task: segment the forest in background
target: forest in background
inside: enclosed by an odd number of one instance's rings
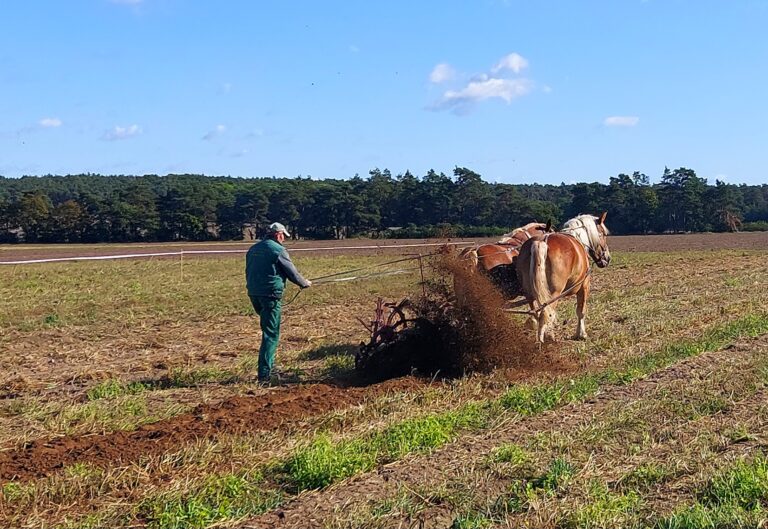
[[[96,174],[10,178],[0,177],[0,242],[96,243],[100,242],[236,240],[260,235],[269,223],[279,221],[286,225],[294,237],[321,239],[361,236],[386,237],[472,236],[497,235],[529,222],[551,220],[557,225],[578,214],[608,212],[607,224],[614,234],[630,234],[768,229],[768,185],[736,185],[717,181],[712,185],[689,168],[665,169],[658,183],[652,184],[648,176],[638,172],[611,177],[608,183],[583,183],[554,185],[489,183],[469,168],[455,167],[451,176],[431,170],[421,177],[407,172],[393,176],[389,170],[372,169],[366,178],[337,179],[216,177],[191,174],[105,176]]]

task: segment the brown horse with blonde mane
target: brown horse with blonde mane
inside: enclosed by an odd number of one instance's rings
[[[605,224],[606,212],[599,217],[588,215],[580,215],[566,222],[562,230],[558,232],[535,237],[525,242],[520,249],[516,268],[521,289],[535,315],[538,327],[537,334],[537,342],[542,343],[546,337],[554,341],[554,332],[552,328],[556,318],[555,308],[561,298],[575,294],[577,298],[577,324],[576,339],[585,339],[587,335],[585,326],[586,304],[590,290],[591,279],[590,256],[598,267],[603,268],[610,263],[611,257],[607,242],[608,229]]]
[[[494,244],[486,244],[476,247],[466,248],[460,252],[459,257],[467,261],[473,269],[477,269],[487,274],[495,285],[499,288],[506,297],[513,298],[521,294],[515,269],[515,261],[523,244],[529,239],[552,231],[551,221],[546,224],[533,222],[525,225],[503,235],[501,239]]]

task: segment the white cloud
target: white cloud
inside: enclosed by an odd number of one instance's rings
[[[230,93],[232,89],[232,83],[226,82],[221,85],[221,91],[226,94],[226,93]]]
[[[528,62],[525,58],[518,54],[513,52],[502,58],[491,70],[494,74],[504,70],[509,70],[517,74],[518,74],[524,69],[528,67]]]
[[[349,51],[352,53],[358,53],[360,52],[360,48],[356,45],[355,44],[351,44],[349,47]]]
[[[101,139],[108,141],[114,141],[132,138],[139,135],[143,132],[141,126],[133,124],[127,127],[116,126],[113,128],[105,132]]]
[[[515,99],[527,95],[533,91],[535,83],[531,80],[519,75],[521,71],[528,67],[528,61],[517,53],[510,53],[499,60],[489,73],[482,72],[464,77],[463,86],[445,91],[440,99],[429,107],[430,110],[444,110],[448,109],[457,114],[465,114],[471,111],[474,103],[491,99],[500,99],[509,104]],[[453,70],[446,62],[436,65],[430,76],[430,80],[434,83],[451,80],[456,76]]]
[[[54,128],[59,127],[64,123],[60,119],[56,118],[42,118],[38,123],[40,127],[47,128]]]
[[[430,82],[437,84],[452,80],[454,79],[455,75],[455,71],[449,64],[445,63],[440,63],[434,67],[430,75]]]
[[[611,116],[606,118],[605,117],[603,124],[606,126],[631,127],[636,126],[639,121],[639,117],[635,116]]]
[[[138,5],[142,4],[144,0],[109,0],[110,2],[111,3],[121,5]]]
[[[530,93],[533,87],[532,81],[525,79],[513,79],[489,78],[482,81],[473,81],[460,90],[450,90],[445,92],[442,98],[436,105],[436,109],[454,108],[475,102],[495,98],[503,99],[508,105],[512,100]]]
[[[205,134],[202,138],[203,140],[210,141],[224,134],[227,129],[225,125],[218,125],[212,130]]]

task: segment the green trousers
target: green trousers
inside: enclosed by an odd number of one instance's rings
[[[282,304],[281,299],[257,296],[249,296],[254,309],[260,320],[260,326],[262,333],[262,338],[258,360],[258,377],[260,381],[268,381],[274,365],[275,356],[279,340]]]

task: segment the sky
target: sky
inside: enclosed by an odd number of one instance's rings
[[[518,183],[607,182],[610,176],[641,171],[657,182],[665,167],[689,167],[710,182],[768,184],[768,0],[463,0],[388,0],[4,0],[0,12],[0,176],[91,173],[135,175],[181,173],[251,177],[349,178],[376,168],[421,176],[431,169],[450,174],[456,166],[470,168],[492,182]]]

